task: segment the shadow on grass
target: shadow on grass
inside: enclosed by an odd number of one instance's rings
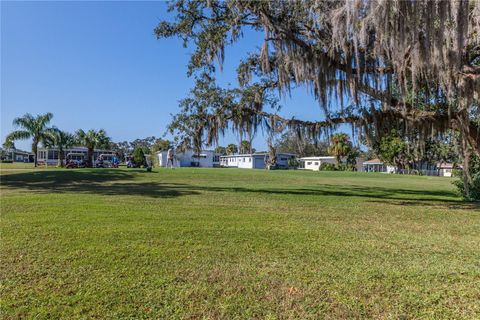
[[[147,174],[144,170],[137,170],[133,169],[128,172],[115,170],[93,169],[86,171],[74,170],[50,171],[21,173],[9,174],[1,176],[1,185],[12,188],[32,191],[36,192],[55,193],[89,193],[103,195],[125,195],[142,196],[160,198],[175,197],[194,194],[198,194],[200,192],[187,188],[190,186],[176,183],[165,183],[146,181],[134,181],[137,173],[141,172]]]
[[[256,194],[284,195],[354,197],[368,198],[372,202],[388,203],[393,205],[412,206],[432,205],[452,209],[480,209],[480,204],[466,203],[457,198],[453,192],[436,190],[419,190],[348,185],[332,185],[328,184],[320,185],[316,188],[270,188],[222,187],[155,181],[146,181],[138,180],[139,174],[150,175],[143,170],[120,171],[116,170],[92,169],[94,170],[71,170],[15,173],[1,176],[1,185],[12,188],[38,192],[59,193],[88,193],[104,195],[128,195],[161,198],[176,197],[190,195],[199,195],[205,192],[240,192]]]

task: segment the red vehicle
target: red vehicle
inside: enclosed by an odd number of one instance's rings
[[[76,162],[67,160],[65,168],[69,169],[78,168],[78,164]]]

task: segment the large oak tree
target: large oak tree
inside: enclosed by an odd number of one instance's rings
[[[155,30],[158,37],[178,36],[188,45],[192,44],[195,48],[188,67],[190,75],[198,70],[210,72],[222,65],[226,45],[234,45],[248,27],[262,33],[264,37],[258,51],[248,54],[238,67],[239,86],[243,96],[236,105],[236,113],[225,107],[215,112],[215,123],[225,126],[225,122],[235,121],[239,106],[243,117],[241,124],[259,123],[259,118],[271,118],[267,122],[280,123],[306,136],[318,136],[341,123],[350,123],[373,144],[394,129],[409,135],[416,134],[420,143],[428,137],[439,137],[448,130],[458,131],[467,169],[470,150],[480,156],[480,1],[389,1],[359,0],[331,1],[316,0],[294,1],[252,1],[178,0],[171,3],[171,10],[176,13],[173,22],[161,22]],[[261,97],[265,90],[277,89],[282,94],[288,94],[291,87],[302,85],[316,97],[323,108],[325,120],[320,122],[285,118],[264,111]],[[209,125],[213,134],[222,132],[217,126]]]

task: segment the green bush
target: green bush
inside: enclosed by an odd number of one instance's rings
[[[336,171],[337,169],[335,165],[331,163],[322,163],[320,166],[320,171]]]
[[[473,176],[472,177],[472,181],[469,185],[470,190],[470,194],[468,197],[466,194],[464,186],[463,181],[462,179],[456,180],[453,183],[457,188],[459,192],[465,199],[465,200],[474,201],[480,201],[480,173],[478,173]]]
[[[295,158],[290,158],[288,161],[288,167],[291,168],[298,168],[300,164],[300,162]]]
[[[454,175],[460,178],[452,183],[457,187],[459,192],[465,200],[470,201],[480,201],[480,159],[476,155],[472,153],[470,157],[469,173],[471,177],[471,181],[468,186],[469,186],[469,194],[466,193],[465,187],[463,182],[463,178],[464,172],[460,170],[454,170]]]

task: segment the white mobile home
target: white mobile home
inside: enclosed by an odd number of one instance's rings
[[[14,162],[33,162],[34,158],[33,156],[34,154],[30,152],[24,151],[18,149],[10,148],[12,149],[7,149],[5,155],[5,160],[11,161]]]
[[[303,169],[308,170],[319,171],[322,164],[327,163],[331,164],[336,165],[336,157],[332,156],[313,156],[309,157],[303,157],[299,159],[300,161],[300,168]],[[358,157],[360,158],[356,158],[356,170],[358,171],[362,171],[363,159],[363,158]],[[343,158],[341,162],[345,162],[345,158]]]
[[[384,162],[377,158],[375,159],[374,159],[363,162],[363,171],[366,172],[379,172],[390,173],[394,173],[396,172],[396,168],[394,166],[386,165],[385,166]]]
[[[176,153],[174,156],[174,167],[212,167],[219,166],[219,155],[211,150],[203,150],[197,155],[194,151],[189,149],[183,152]],[[160,167],[167,167],[167,151],[157,151],[158,162]]]
[[[49,165],[54,165],[58,164],[59,152],[57,148],[39,148],[37,154],[37,161],[40,163],[45,163]],[[87,160],[87,156],[88,150],[86,147],[73,147],[64,150],[64,159],[67,159],[67,155],[72,154],[76,156],[84,155],[84,160]],[[115,151],[107,150],[95,149],[93,155],[93,160],[92,158],[93,164],[100,155],[115,155]]]
[[[319,171],[322,164],[325,163],[336,164],[336,158],[332,156],[314,156],[310,157],[303,157],[299,159],[300,161],[300,168],[308,170]]]
[[[244,154],[221,156],[220,159],[220,166],[225,167],[241,168],[250,169],[262,169],[266,168],[266,164],[268,160],[269,156],[267,153],[260,153],[256,154]],[[280,168],[288,168],[288,161],[296,156],[292,154],[283,153],[279,153],[277,156],[277,166]]]

